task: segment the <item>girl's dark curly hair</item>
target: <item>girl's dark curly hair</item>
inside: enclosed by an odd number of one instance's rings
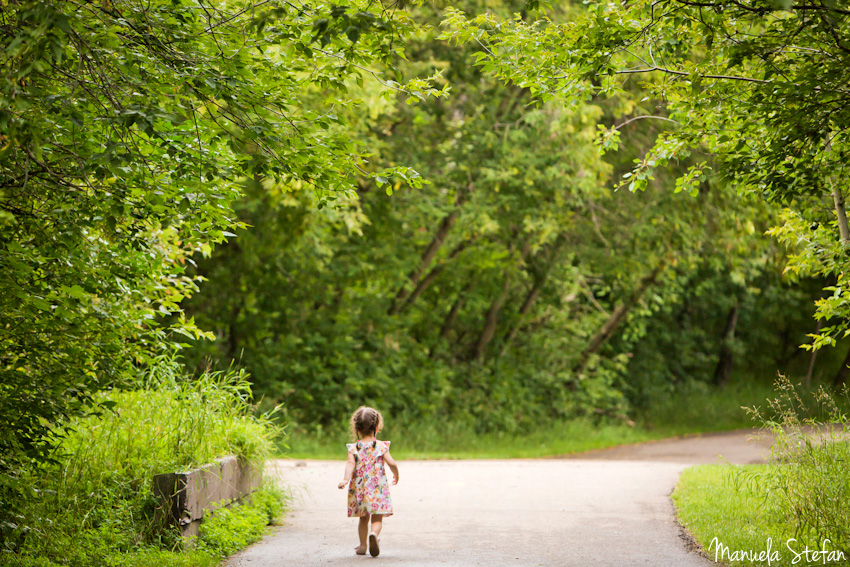
[[[379,430],[383,428],[383,419],[381,413],[373,408],[365,406],[360,406],[353,414],[350,421],[350,430],[352,435],[352,439],[357,439],[364,435],[376,434]]]

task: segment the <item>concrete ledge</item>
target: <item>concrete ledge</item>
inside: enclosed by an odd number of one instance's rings
[[[179,526],[182,536],[191,536],[196,535],[205,515],[213,512],[217,509],[227,506],[249,495],[262,484],[262,471],[256,471],[246,460],[231,456],[227,456],[191,471],[155,475],[153,483],[154,493],[161,503],[169,521]]]

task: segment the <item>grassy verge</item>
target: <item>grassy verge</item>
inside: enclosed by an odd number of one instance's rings
[[[780,554],[788,556],[789,562],[779,564],[771,560],[771,565],[790,565],[790,552],[784,548],[784,542],[793,536],[790,532],[790,527],[778,512],[766,504],[765,496],[754,483],[742,482],[742,471],[758,472],[768,465],[749,465],[742,467],[734,467],[727,465],[702,465],[685,469],[672,496],[680,523],[689,531],[711,559],[720,559],[721,554],[716,545],[712,543],[715,538],[731,550],[765,550],[769,537]],[[732,565],[750,565],[763,563],[745,560],[731,562]]]
[[[733,566],[754,565],[769,565],[773,567],[783,567],[822,564],[847,565],[847,560],[837,561],[838,556],[806,554],[805,550],[823,550],[822,543],[795,533],[793,524],[768,494],[762,480],[770,465],[731,466],[727,465],[700,465],[684,471],[672,496],[680,523],[691,533],[710,559]],[[772,552],[761,557],[740,553],[752,551],[756,554],[768,551],[768,544]],[[725,555],[718,542],[729,549]],[[826,549],[836,549],[828,545]]]
[[[847,474],[847,463],[850,459],[850,419],[847,412],[848,390],[831,393],[823,389],[805,392],[782,375],[776,379],[776,396],[769,400],[767,409],[753,412],[756,419],[773,433],[774,438],[768,464],[744,466],[707,465],[687,469],[682,475],[672,496],[680,520],[711,558],[733,565],[768,565],[781,567],[803,565],[848,565],[850,554],[850,478]]]
[[[455,459],[478,458],[529,458],[559,455],[660,438],[666,435],[662,432],[653,432],[619,423],[595,424],[585,419],[548,424],[544,427],[519,435],[509,435],[497,433],[477,434],[472,430],[448,426],[441,433],[425,427],[389,430],[380,436],[393,441],[393,455],[399,459]],[[288,437],[289,448],[283,448],[282,453],[286,458],[345,459],[344,444],[350,441],[345,433],[319,436],[295,432]]]
[[[581,418],[564,421],[531,424],[522,432],[511,434],[499,432],[481,433],[463,424],[428,421],[402,426],[394,424],[390,415],[385,415],[386,428],[381,437],[393,441],[393,455],[402,459],[520,458],[530,458],[562,455],[677,436],[754,427],[753,421],[740,406],[764,405],[764,400],[775,393],[772,386],[746,382],[719,389],[698,383],[688,384],[660,395],[639,412],[632,423],[624,420]],[[344,443],[349,442],[347,433],[341,424],[335,431],[310,432],[294,427],[290,433],[286,446],[279,446],[280,455],[287,458],[344,459]]]
[[[247,504],[219,510],[202,525],[201,533],[193,547],[185,548],[175,540],[171,548],[165,548],[160,544],[138,541],[128,547],[127,541],[136,537],[131,526],[111,526],[77,531],[64,528],[53,531],[50,535],[52,541],[47,545],[30,546],[15,554],[0,555],[0,565],[19,567],[99,566],[106,567],[213,567],[219,565],[223,558],[260,539],[266,532],[269,526],[277,521],[283,512],[285,497],[278,488],[267,486],[252,495],[251,501]],[[67,553],[60,558],[57,553],[60,547]]]
[[[157,376],[154,385],[144,389],[106,392],[102,396],[106,411],[67,423],[57,433],[56,459],[52,462],[32,465],[20,482],[31,490],[17,523],[0,550],[0,565],[31,567],[148,566],[209,566],[218,564],[223,557],[260,538],[269,524],[281,515],[284,504],[283,493],[268,481],[248,505],[221,510],[204,523],[196,546],[189,550],[173,528],[164,524],[150,486],[155,473],[186,470],[228,454],[239,455],[260,467],[272,452],[278,431],[267,416],[255,416],[248,383],[243,374],[211,373],[190,381],[174,376]],[[175,370],[164,363],[161,373]]]

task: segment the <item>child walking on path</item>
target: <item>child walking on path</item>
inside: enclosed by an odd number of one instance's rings
[[[383,427],[383,419],[379,411],[369,407],[361,406],[354,413],[351,419],[351,431],[358,442],[347,444],[348,456],[344,479],[338,486],[342,490],[348,483],[348,517],[360,517],[358,529],[360,545],[354,549],[357,555],[365,555],[367,551],[373,556],[380,554],[379,543],[383,517],[393,515],[392,504],[384,464],[389,466],[393,474],[392,485],[397,484],[399,476],[397,464],[389,453],[390,441],[378,441],[376,437]],[[368,529],[371,517],[371,530]]]

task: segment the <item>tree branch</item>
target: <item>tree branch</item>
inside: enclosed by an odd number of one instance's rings
[[[659,71],[664,73],[683,76],[689,76],[692,74],[683,71],[679,71],[661,67],[655,66],[642,69],[628,69],[619,71],[615,71],[615,74],[630,74]],[[735,80],[747,82],[751,82],[764,84],[771,83],[772,81],[740,76],[728,75],[722,75],[707,74],[703,75],[699,75],[703,78],[708,78],[726,80]]]

